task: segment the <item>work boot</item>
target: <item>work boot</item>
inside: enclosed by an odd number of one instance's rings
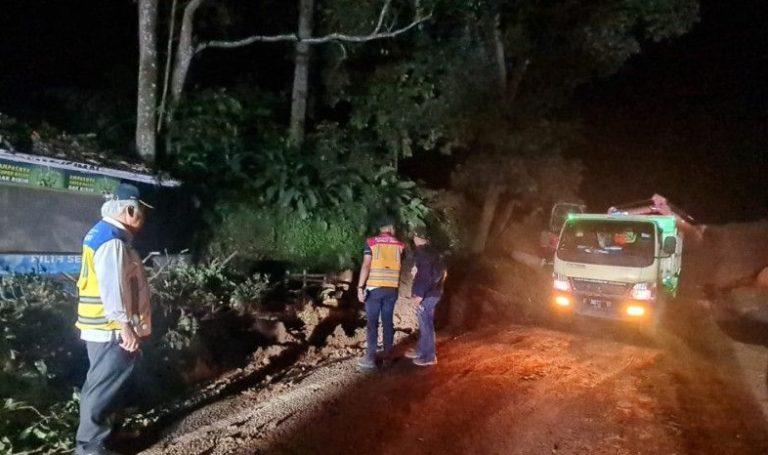
[[[438,359],[434,358],[430,360],[424,360],[418,357],[413,359],[413,363],[418,366],[428,366],[435,365],[437,364],[437,360]]]
[[[409,359],[414,359],[419,357],[419,355],[418,351],[414,348],[409,348],[411,349],[406,350],[404,354],[405,357]]]
[[[374,360],[371,359],[366,355],[359,359],[357,363],[357,367],[361,370],[365,371],[369,371],[374,369],[376,368],[376,364]]]
[[[83,447],[77,447],[76,452],[75,450],[76,455],[120,455],[119,452],[113,451],[108,449],[103,445],[95,445],[97,446]]]

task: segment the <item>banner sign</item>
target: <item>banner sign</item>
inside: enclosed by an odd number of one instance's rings
[[[77,254],[0,254],[0,276],[12,274],[26,274],[31,273],[41,275],[55,275],[68,274],[73,277],[79,276],[81,264],[81,255]]]
[[[0,150],[0,184],[7,183],[28,186],[97,194],[101,195],[111,193],[121,181],[130,181],[168,187],[177,187],[181,185],[178,181],[140,173],[102,167],[95,165],[62,160],[54,158],[31,155]]]
[[[97,175],[91,175],[69,170],[38,166],[33,164],[14,162],[0,157],[0,182],[4,182],[21,185],[46,188],[98,194],[104,194],[111,193],[120,182],[118,179]]]

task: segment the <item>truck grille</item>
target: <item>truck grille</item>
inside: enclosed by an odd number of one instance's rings
[[[582,293],[601,295],[608,295],[623,296],[629,291],[629,285],[623,283],[604,281],[595,281],[579,279],[573,279],[573,286],[575,291]]]

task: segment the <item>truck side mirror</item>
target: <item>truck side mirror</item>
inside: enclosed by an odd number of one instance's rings
[[[662,249],[664,253],[671,256],[676,252],[677,246],[677,239],[673,236],[669,236],[664,239]]]

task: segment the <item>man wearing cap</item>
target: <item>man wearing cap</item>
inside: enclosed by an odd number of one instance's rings
[[[379,235],[367,239],[364,249],[364,256],[358,284],[358,299],[365,303],[367,323],[367,342],[366,353],[358,362],[358,367],[364,370],[374,369],[376,365],[376,356],[378,340],[378,326],[380,317],[383,330],[383,353],[385,359],[389,359],[394,343],[394,324],[393,319],[395,304],[398,297],[399,281],[402,255],[405,245],[395,237],[394,219],[386,217],[378,223]]]
[[[76,436],[77,442],[76,453],[82,455],[111,453],[104,446],[112,430],[112,415],[123,405],[127,385],[134,369],[142,339],[151,334],[151,320],[148,284],[142,261],[131,245],[134,236],[144,225],[147,208],[152,208],[141,200],[138,189],[131,184],[120,184],[101,208],[102,219],[89,230],[84,239],[81,272],[78,282],[79,296],[77,326],[86,344],[90,367],[80,395],[80,421]]]
[[[419,337],[416,348],[408,350],[405,355],[409,358],[413,359],[413,363],[419,366],[429,366],[437,363],[435,340],[434,319],[435,309],[442,297],[445,269],[439,255],[431,248],[426,228],[416,228],[413,234],[413,240],[415,248],[414,255],[414,264],[415,274],[412,287],[412,297],[417,303],[417,313],[419,324]]]

